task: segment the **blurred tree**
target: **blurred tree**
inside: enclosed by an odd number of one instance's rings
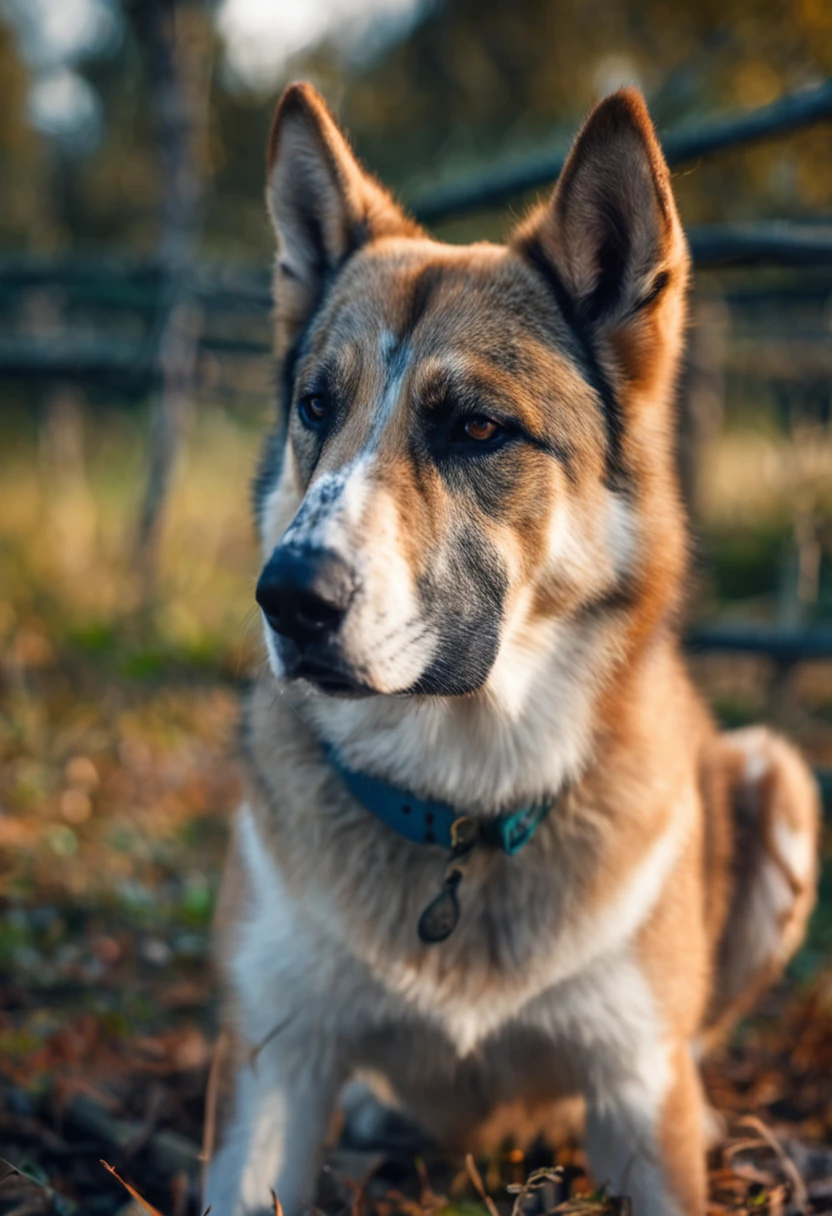
[[[207,117],[211,87],[211,31],[206,7],[191,0],[144,0],[133,9],[143,45],[155,117],[163,185],[158,254],[162,275],[156,331],[160,383],[153,403],[148,475],[140,522],[138,557],[143,576],[145,599],[155,586],[163,511],[190,411],[202,319],[189,274],[197,254],[201,222]]]
[[[5,245],[18,248],[27,244],[41,244],[46,237],[41,222],[40,196],[45,191],[46,162],[44,145],[40,138],[33,136],[26,109],[29,86],[29,73],[19,54],[12,31],[0,23],[0,108],[4,117],[0,127],[0,176],[3,182],[3,205],[0,209],[0,237]]]

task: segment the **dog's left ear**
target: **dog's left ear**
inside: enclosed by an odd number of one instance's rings
[[[404,215],[387,192],[362,169],[320,95],[309,83],[295,83],[286,89],[276,109],[268,146],[266,201],[277,236],[278,252],[274,287],[279,357],[284,354],[320,302],[326,286],[352,252],[376,238],[387,235],[416,235],[418,227]]]
[[[668,170],[643,98],[637,90],[628,87],[605,99],[594,108],[573,146],[550,202],[533,212],[513,236],[512,246],[541,269],[552,285],[567,320],[582,329],[614,374],[646,386],[660,369],[675,362],[680,342],[688,264],[686,245],[671,190]]]

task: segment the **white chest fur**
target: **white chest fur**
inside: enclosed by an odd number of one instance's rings
[[[626,1004],[637,1021],[649,1004],[646,988],[628,949],[636,931],[651,912],[684,843],[690,821],[682,806],[615,896],[599,908],[572,906],[559,892],[565,911],[557,931],[519,982],[515,974],[503,987],[490,985],[486,1000],[472,1000],[470,989],[445,982],[413,960],[378,959],[346,941],[325,901],[301,903],[290,893],[248,807],[242,807],[237,820],[238,845],[250,896],[247,915],[238,926],[237,949],[229,963],[249,1021],[243,1031],[256,1044],[278,1023],[304,1008],[304,1018],[319,1018],[322,1032],[349,1038],[360,1037],[367,1026],[398,1017],[432,1027],[464,1058],[517,1018],[566,1037],[586,1037],[602,1031],[610,976],[620,995],[615,1007]]]

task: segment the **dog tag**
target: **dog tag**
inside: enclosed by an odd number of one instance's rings
[[[439,893],[426,907],[420,917],[418,924],[418,934],[421,941],[426,944],[438,943],[447,939],[453,931],[459,921],[460,909],[456,893],[463,875],[457,870],[451,870],[446,877]]]

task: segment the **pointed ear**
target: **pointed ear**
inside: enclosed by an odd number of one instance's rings
[[[635,89],[623,89],[599,103],[590,115],[573,146],[550,202],[537,209],[521,226],[512,241],[516,250],[534,262],[549,277],[565,316],[625,379],[647,385],[661,369],[672,371],[680,345],[688,264],[686,245],[670,186],[669,173],[642,95]]]
[[[318,92],[308,83],[295,83],[284,91],[275,113],[268,146],[266,199],[277,237],[277,265],[274,289],[278,327],[278,354],[284,354],[321,299],[325,287],[351,253],[368,242],[383,235],[416,235],[418,226],[406,218],[383,188],[362,170]]]

